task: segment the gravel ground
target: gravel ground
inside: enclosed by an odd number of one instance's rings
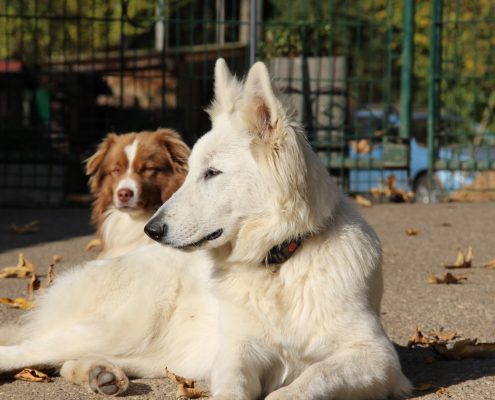
[[[495,258],[495,240],[494,235],[495,203],[452,203],[431,206],[413,205],[379,205],[362,211],[383,241],[385,260],[384,268],[385,288],[382,310],[382,319],[391,338],[396,344],[406,374],[416,387],[425,382],[434,386],[427,391],[415,391],[412,399],[481,399],[495,400],[495,357],[480,360],[444,361],[429,362],[433,354],[429,349],[416,348],[407,349],[407,341],[418,326],[424,331],[443,329],[454,330],[465,337],[495,342],[495,270],[479,267],[485,262]],[[0,209],[0,266],[15,265],[18,253],[22,251],[43,273],[55,253],[64,258],[57,267],[58,271],[96,256],[96,252],[84,252],[84,246],[94,235],[88,224],[89,210],[84,208],[36,209]],[[99,396],[89,394],[85,388],[72,385],[59,378],[48,384],[13,381],[8,375],[0,378],[0,399],[32,400],[45,399],[85,399]],[[460,285],[432,285],[427,282],[427,273],[444,274],[443,263],[454,263],[458,247],[465,249],[470,245],[474,248],[474,268],[461,271],[469,278]],[[133,381],[125,397],[129,399],[176,399],[173,385],[166,379],[141,379]],[[33,219],[41,219],[41,232],[27,235],[14,235],[5,231],[10,222],[24,223]],[[27,281],[14,279],[2,279],[0,283],[0,297],[12,297],[24,295]],[[18,318],[23,312],[0,305],[0,323]],[[406,236],[405,228],[414,228],[420,232],[415,236]],[[440,387],[447,388],[443,395],[434,393]]]

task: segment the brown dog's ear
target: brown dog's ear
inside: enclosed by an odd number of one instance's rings
[[[160,140],[167,149],[170,155],[171,160],[173,164],[172,166],[175,172],[181,175],[186,175],[188,170],[188,160],[190,152],[190,148],[185,144],[180,135],[176,132],[170,129],[161,129],[156,132],[160,135]]]
[[[168,129],[161,129],[156,132],[159,134],[159,139],[163,146],[165,146],[169,154],[172,165],[173,174],[169,175],[166,185],[163,186],[161,192],[161,198],[162,202],[167,201],[170,197],[182,184],[188,172],[188,159],[190,152],[189,148],[183,141],[180,135],[175,131]]]
[[[104,171],[102,171],[102,164],[110,148],[115,142],[118,135],[111,133],[101,142],[95,154],[86,160],[86,175],[90,177],[90,189],[93,194],[97,192],[100,189],[104,175]]]

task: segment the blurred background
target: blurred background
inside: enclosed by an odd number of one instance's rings
[[[212,76],[215,59],[223,56],[238,76],[242,76],[254,60],[266,61],[278,86],[291,98],[300,119],[306,126],[310,143],[344,191],[380,201],[415,201],[425,203],[453,200],[495,200],[495,0],[359,0],[153,0],[0,0],[0,205],[31,206],[52,206],[89,202],[82,162],[94,152],[99,141],[109,132],[119,133],[168,127],[177,129],[189,145],[210,128],[205,109],[212,96]]]

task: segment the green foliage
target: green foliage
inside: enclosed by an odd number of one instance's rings
[[[494,110],[495,100],[490,101],[495,95],[493,66],[495,62],[495,37],[493,33],[495,23],[493,19],[495,4],[490,0],[478,0],[466,2],[443,1],[442,30],[442,47],[438,49],[431,48],[429,37],[431,22],[431,3],[426,1],[416,2],[416,12],[415,16],[416,28],[414,37],[415,51],[415,103],[420,104],[427,104],[427,86],[429,74],[429,55],[431,51],[441,51],[442,57],[441,86],[441,103],[444,114],[457,115],[463,122],[452,126],[452,134],[459,140],[471,140],[475,124],[480,124],[479,131],[495,130]]]
[[[138,1],[92,0],[88,1],[78,0],[24,1],[0,0],[0,12],[6,16],[0,17],[0,58],[18,58],[28,63],[73,56],[85,57],[88,53],[114,49],[123,44],[122,40],[127,37],[133,37],[148,31],[150,27],[149,20],[153,18],[155,6],[152,2]]]

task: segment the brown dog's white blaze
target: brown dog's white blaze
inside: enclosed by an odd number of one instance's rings
[[[171,196],[181,185],[187,173],[187,161],[190,150],[177,133],[169,129],[161,129],[154,132],[131,133],[120,135],[110,134],[103,140],[95,154],[87,160],[86,172],[90,179],[90,189],[94,199],[92,214],[92,221],[99,230],[105,218],[105,211],[112,207],[122,210],[141,211],[152,212]]]

